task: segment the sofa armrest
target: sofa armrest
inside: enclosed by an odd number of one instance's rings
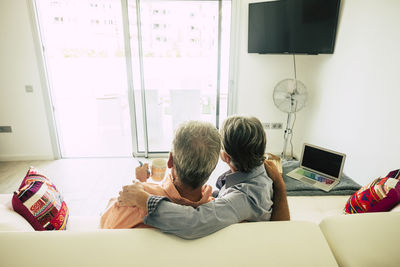
[[[400,226],[400,212],[380,212],[378,213],[370,213],[336,216],[328,217],[321,222],[320,227],[339,265],[344,267],[359,266],[367,267],[384,266],[399,266],[400,262],[400,255],[398,247],[400,236],[399,226]]]

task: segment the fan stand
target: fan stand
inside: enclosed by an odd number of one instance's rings
[[[290,140],[292,137],[293,130],[290,128],[290,122],[291,122],[293,117],[293,113],[288,113],[287,121],[287,125],[285,130],[284,133],[284,143],[282,155],[281,154],[282,159],[289,160],[293,159],[293,155],[291,151],[287,151]]]
[[[293,133],[293,128],[295,120],[296,117],[294,115],[294,120],[292,123],[293,117],[293,116],[297,110],[297,102],[293,97],[294,93],[292,93],[291,96],[291,109],[289,113],[288,114],[286,128],[284,132],[284,142],[283,151],[281,157],[281,158],[286,160],[290,160],[294,159],[293,154],[293,146],[291,142],[292,137]],[[295,54],[293,54],[294,80],[295,78],[296,83],[295,90],[297,90],[297,78],[296,67]],[[291,144],[290,155],[287,150],[288,151],[289,141]]]
[[[295,116],[294,116],[297,108],[297,102],[293,97],[293,93],[291,96],[291,112],[288,113],[286,128],[284,132],[284,142],[283,151],[281,157],[286,160],[290,160],[294,159],[293,154],[293,147],[291,146],[290,152],[286,151],[288,150],[289,142],[291,143],[292,136],[293,132],[293,128],[295,120]],[[293,118],[293,116],[294,117],[294,121]]]

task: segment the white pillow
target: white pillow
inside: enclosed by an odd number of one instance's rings
[[[20,215],[12,209],[11,204],[10,202],[4,204],[0,204],[0,231],[34,231],[33,227]]]

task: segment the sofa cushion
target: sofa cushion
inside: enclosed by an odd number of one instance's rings
[[[389,211],[400,202],[400,180],[396,178],[398,178],[400,171],[396,170],[389,173],[386,177],[382,178],[378,178],[369,184],[363,187],[351,196],[348,200],[345,206],[345,212],[349,214],[354,213],[374,212]]]
[[[90,231],[100,229],[100,217],[98,216],[70,216],[68,220],[67,227],[68,231]]]
[[[30,224],[20,215],[13,210],[11,204],[11,195],[10,195],[8,203],[2,204],[0,202],[0,231],[34,231],[34,230]]]
[[[392,209],[391,208],[391,212],[400,212],[400,203],[398,204]]]
[[[15,211],[25,218],[32,226],[36,230],[42,231],[45,230],[65,230],[69,214],[68,208],[62,196],[53,183],[45,176],[39,173],[34,167],[30,167],[20,186],[18,191],[14,192],[14,195],[12,199],[12,205]]]
[[[318,224],[325,218],[329,216],[340,215],[344,215],[343,209],[349,197],[349,195],[345,196],[290,196],[287,198],[290,212],[290,219],[293,221],[306,221],[313,222]]]

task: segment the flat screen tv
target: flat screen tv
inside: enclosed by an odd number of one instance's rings
[[[271,54],[279,54],[283,53],[298,54],[332,54],[334,50],[339,9],[340,5],[340,0],[282,0],[278,1],[274,1],[255,3],[249,3],[249,10],[248,39],[248,53]]]

